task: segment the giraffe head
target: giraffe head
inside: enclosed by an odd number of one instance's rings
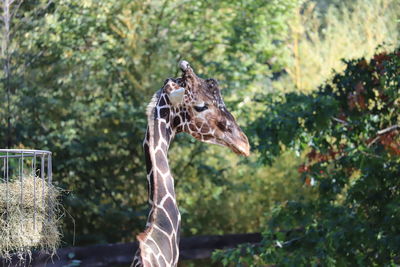
[[[178,132],[185,132],[191,135],[199,141],[220,145],[228,147],[234,152],[238,154],[248,156],[250,153],[250,148],[248,140],[246,136],[238,125],[235,119],[227,109],[222,98],[218,82],[214,79],[203,79],[197,76],[191,67],[186,61],[182,61],[179,66],[183,73],[182,77],[177,79],[168,79],[165,84],[164,89],[175,112],[172,119],[172,127]]]

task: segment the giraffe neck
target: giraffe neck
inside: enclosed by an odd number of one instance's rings
[[[149,200],[151,208],[145,231],[138,236],[139,244],[140,256],[143,266],[176,266],[178,261],[179,253],[178,247],[179,239],[180,215],[175,198],[174,181],[169,168],[167,155],[169,146],[174,134],[170,122],[172,119],[172,111],[167,102],[165,96],[160,94],[155,101],[156,104],[148,115],[149,122],[145,140],[143,145],[146,160]]]

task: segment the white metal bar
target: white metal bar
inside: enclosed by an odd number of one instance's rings
[[[20,200],[20,208],[22,211],[23,207],[23,168],[24,160],[23,153],[21,153],[21,157],[19,161],[20,161],[19,175],[20,179],[20,195],[21,193]],[[23,225],[23,212],[20,212],[20,227],[22,233]]]
[[[36,201],[36,153],[34,153],[34,156],[32,160],[32,173],[34,181],[34,214],[33,219],[34,231],[36,231],[36,214],[37,210]]]
[[[51,151],[43,150],[26,149],[0,149],[0,152],[4,152],[4,153],[8,152],[13,153],[33,153],[35,152],[37,154],[52,154],[52,152]]]
[[[44,212],[45,208],[45,196],[44,192],[45,188],[45,182],[44,171],[45,159],[43,155],[41,155],[41,171],[42,187],[42,207]]]

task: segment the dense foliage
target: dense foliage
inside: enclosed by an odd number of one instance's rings
[[[266,116],[260,117],[253,125],[253,131],[258,137],[254,144],[262,152],[263,160],[272,161],[284,147],[307,152],[305,162],[298,169],[304,182],[304,186],[317,193],[317,197],[310,201],[289,201],[275,207],[263,235],[263,242],[258,246],[245,246],[235,250],[217,253],[215,258],[222,259],[226,266],[231,262],[256,266],[267,264],[276,264],[280,266],[316,265],[331,266],[393,266],[399,263],[400,239],[399,223],[400,193],[400,183],[398,179],[400,174],[400,50],[389,54],[384,53],[376,54],[369,63],[365,59],[348,61],[344,73],[335,75],[332,80],[311,95],[291,93],[282,96],[281,100],[270,101],[270,97],[259,99],[269,103],[265,112]]]
[[[283,54],[284,48],[272,40],[284,40],[287,29],[286,21],[296,1],[290,0],[266,1],[243,1],[232,4],[228,1],[84,1],[66,0],[51,1],[40,0],[33,2],[23,1],[11,24],[12,38],[9,43],[11,72],[8,81],[3,75],[1,95],[2,102],[6,102],[9,95],[11,110],[1,109],[0,139],[4,146],[46,149],[53,151],[55,181],[66,190],[63,202],[68,215],[64,219],[65,242],[70,243],[75,239],[77,245],[104,242],[132,241],[145,224],[148,210],[145,172],[141,145],[146,125],[145,108],[151,96],[162,84],[165,79],[178,74],[177,62],[183,57],[191,63],[199,74],[219,79],[224,87],[230,87],[229,93],[240,90],[239,96],[251,95],[253,91],[244,89],[265,77],[274,69],[283,64],[281,59],[273,64],[267,61],[275,55]],[[178,138],[170,154],[183,216],[183,231],[188,234],[256,231],[259,222],[252,222],[252,217],[246,213],[246,205],[237,213],[231,206],[242,201],[248,191],[258,187],[246,178],[248,166],[246,162],[241,162],[233,155],[226,156],[226,150],[195,143],[190,138],[183,136]],[[240,103],[240,99],[226,101],[232,105]],[[245,216],[248,223],[235,223]],[[212,229],[206,226],[212,221],[217,226]],[[205,163],[203,159],[208,156],[215,159]],[[240,198],[230,202],[231,197],[239,194]],[[195,205],[200,199],[204,200],[201,207]],[[10,131],[7,122],[9,116],[11,124]],[[265,23],[274,20],[270,26]]]
[[[0,119],[0,139],[2,147],[49,149],[53,152],[54,181],[64,189],[63,204],[67,212],[63,220],[64,245],[81,245],[97,243],[134,241],[137,233],[143,229],[148,211],[145,172],[141,145],[146,123],[145,108],[151,96],[162,84],[165,78],[178,75],[177,63],[183,58],[189,61],[201,76],[217,78],[223,89],[224,100],[251,140],[254,148],[250,158],[240,158],[224,148],[202,144],[184,135],[178,135],[171,148],[169,155],[176,183],[178,201],[182,216],[182,235],[251,232],[267,229],[265,242],[286,242],[298,238],[308,240],[308,234],[334,233],[332,222],[338,212],[343,212],[347,224],[356,227],[361,215],[370,219],[372,211],[385,213],[378,208],[368,209],[373,192],[384,193],[385,187],[373,179],[385,163],[396,162],[396,128],[378,136],[376,132],[396,124],[396,102],[391,106],[385,102],[396,98],[396,68],[389,69],[395,55],[377,57],[371,64],[351,61],[345,74],[337,76],[331,83],[312,95],[300,94],[311,91],[331,74],[331,69],[342,66],[340,59],[371,54],[373,49],[383,42],[398,46],[400,6],[398,0],[357,0],[352,2],[335,0],[242,0],[238,1],[124,0],[45,0],[23,1],[15,0],[12,5],[13,16],[7,36],[5,24],[1,24],[1,48]],[[260,248],[255,248],[244,258],[236,251],[224,260],[244,261],[250,259],[271,262],[289,255],[299,255],[299,261],[308,255],[305,250],[285,250],[267,244]],[[362,245],[366,250],[373,246],[372,237]],[[373,235],[372,226],[367,225],[359,231],[372,231],[366,238]],[[377,90],[371,90],[373,82],[367,79],[378,79]],[[386,232],[382,232],[379,240],[389,240]],[[350,209],[355,211],[353,222],[347,213]],[[317,248],[317,243],[311,243],[308,251]],[[317,224],[310,229],[309,219]],[[390,178],[391,167],[384,170]],[[272,250],[265,255],[264,246]],[[372,72],[379,66],[383,72]],[[374,99],[382,91],[382,99]],[[285,231],[299,229],[287,235]],[[376,163],[377,168],[366,169]],[[364,179],[374,185],[363,184]],[[305,159],[305,165],[298,169]]]

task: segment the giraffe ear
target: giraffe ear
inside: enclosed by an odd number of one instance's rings
[[[182,86],[181,88],[175,90],[169,93],[169,97],[170,101],[173,106],[177,106],[183,102],[183,98],[185,90]]]

